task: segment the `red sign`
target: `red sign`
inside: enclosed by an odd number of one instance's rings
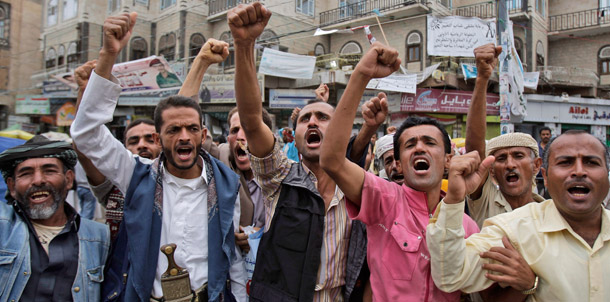
[[[458,113],[467,114],[472,98],[472,91],[447,90],[437,89],[426,89],[418,88],[415,94],[411,94],[403,93],[401,99],[400,110],[404,112],[421,112],[444,113]],[[487,93],[487,115],[499,115],[499,95]]]

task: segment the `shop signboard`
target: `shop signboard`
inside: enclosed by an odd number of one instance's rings
[[[199,94],[200,101],[203,103],[236,103],[234,84],[234,74],[216,74],[210,75],[206,74],[203,79]],[[264,99],[264,74],[257,74],[257,78],[261,92],[261,99]]]
[[[49,98],[39,95],[19,95],[16,97],[15,112],[17,114],[44,115],[50,114],[50,105]]]
[[[269,89],[269,108],[277,108],[292,109],[296,107],[304,107],[308,101],[316,98],[314,90],[310,89]]]
[[[402,94],[400,106],[400,111],[405,112],[421,112],[448,113],[467,114],[472,100],[472,91],[447,90],[439,89],[430,89],[418,88],[415,94]],[[499,95],[488,93],[486,101],[487,103],[487,115],[499,115]]]
[[[76,108],[73,102],[65,102],[56,112],[56,125],[59,126],[70,126],[74,120],[75,118],[76,112]]]
[[[530,101],[528,104],[528,114],[525,121],[534,122],[547,122],[567,124],[606,125],[610,124],[610,106],[598,104],[553,102],[536,102]]]

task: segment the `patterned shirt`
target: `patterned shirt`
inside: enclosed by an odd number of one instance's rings
[[[334,195],[326,211],[323,242],[317,280],[315,288],[314,301],[319,302],[343,301],[342,288],[345,282],[347,255],[351,230],[351,219],[347,216],[346,201],[342,192],[337,186]],[[267,156],[263,158],[258,158],[250,154],[251,166],[257,182],[261,184],[265,209],[265,232],[269,229],[279,199],[282,181],[286,178],[293,164],[300,164],[288,159],[282,151],[277,139],[273,151]],[[309,177],[317,188],[318,180],[313,173],[303,166]]]

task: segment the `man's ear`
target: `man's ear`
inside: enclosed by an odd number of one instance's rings
[[[448,171],[452,157],[453,157],[453,154],[452,154],[448,153],[450,154],[445,154],[445,160],[444,167],[446,171]]]
[[[6,179],[6,181],[7,187],[11,195],[14,199],[18,199],[16,197],[15,182],[13,178],[11,177],[10,177]]]
[[[208,130],[207,127],[203,126],[202,129],[202,140],[201,144],[203,145],[205,142],[207,138],[207,134]]]
[[[403,170],[400,160],[398,160],[394,159],[396,167],[396,169],[397,173],[402,174],[403,174]],[[388,176],[389,178],[389,175]]]
[[[161,146],[160,137],[160,136],[157,132],[153,132],[152,135],[153,139],[155,143],[156,144],[160,146]]]
[[[544,184],[545,188],[548,188],[547,181],[547,170],[545,168],[541,168],[542,174],[544,180]],[[548,192],[548,189],[547,190]]]
[[[541,170],[542,162],[542,158],[539,157],[534,159],[534,175],[537,175],[540,170]]]
[[[75,175],[73,170],[72,169],[68,169],[65,174],[67,191],[73,188],[74,184]]]

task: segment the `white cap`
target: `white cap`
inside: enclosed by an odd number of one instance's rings
[[[388,134],[378,139],[376,143],[376,156],[378,159],[382,157],[384,153],[388,151],[393,150],[393,146],[394,134],[392,133],[393,134]]]

